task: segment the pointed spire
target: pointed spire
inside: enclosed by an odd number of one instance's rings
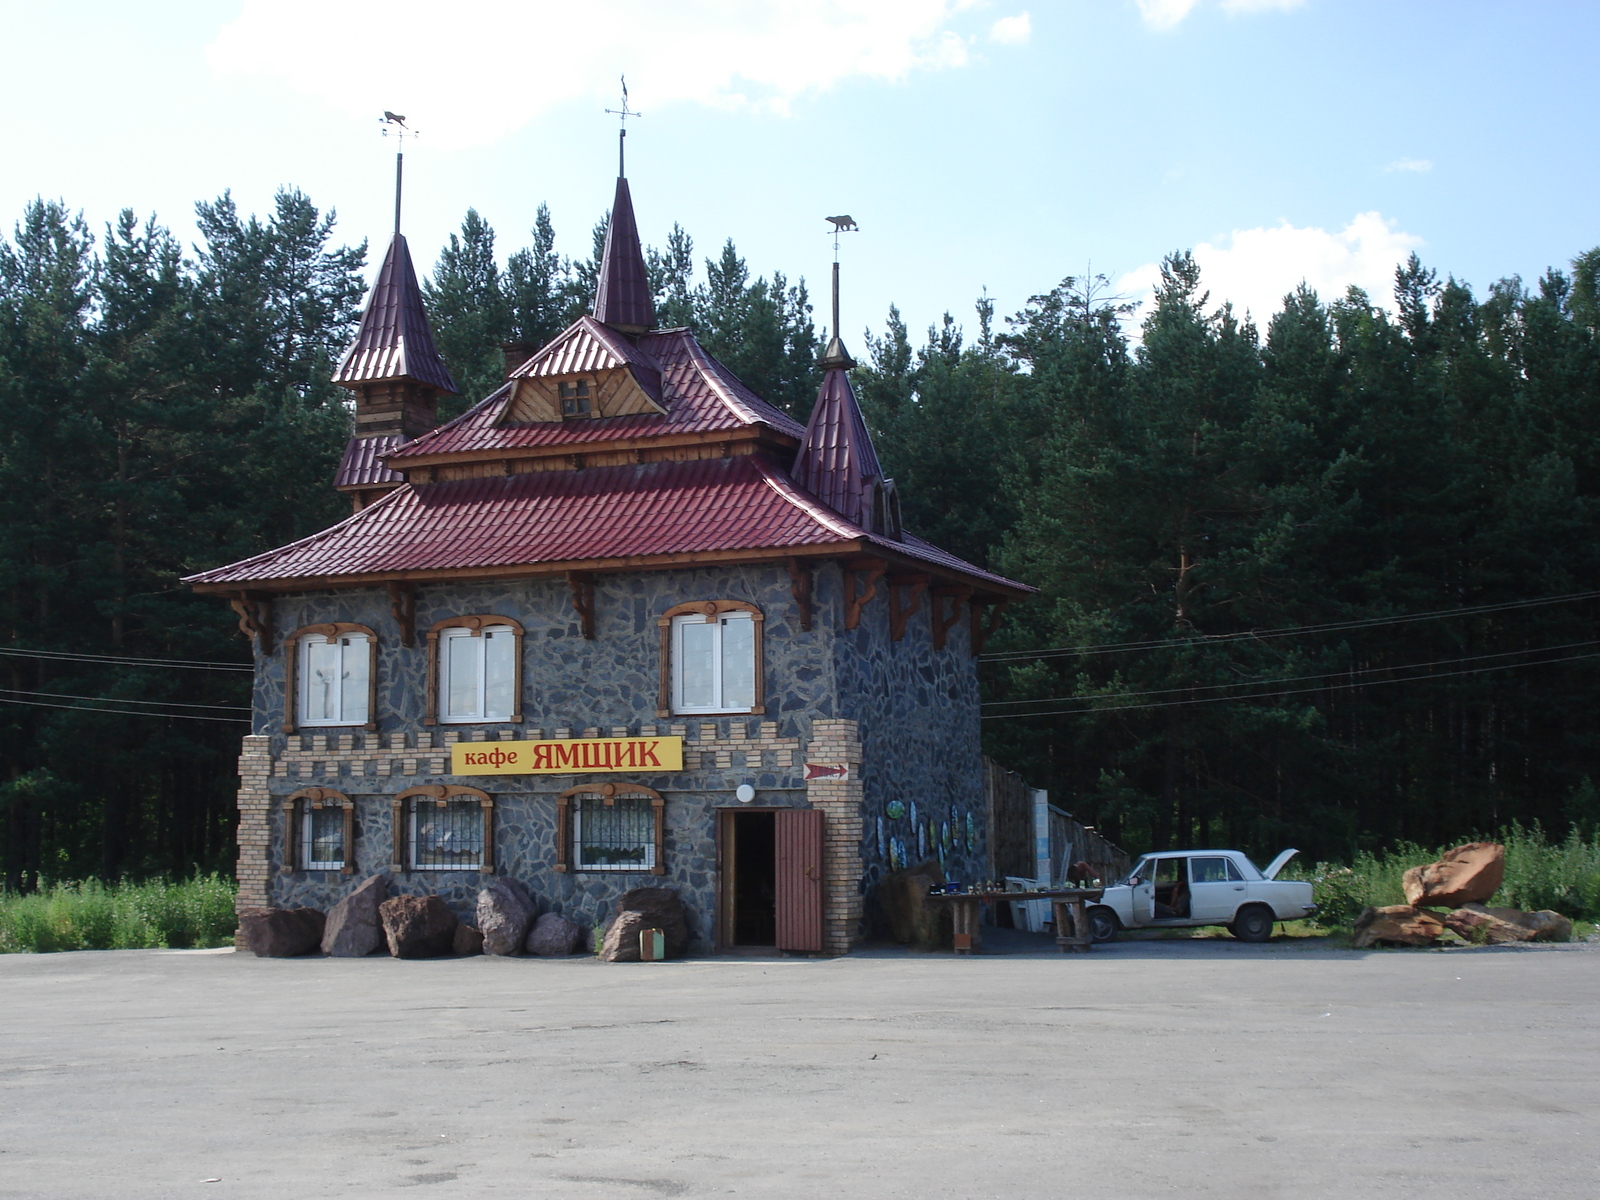
[[[883,489],[882,469],[844,367],[828,369],[809,419],[791,474],[795,481],[840,514],[857,525],[874,532],[887,532],[879,496]]]
[[[368,300],[356,338],[345,353],[333,375],[333,382],[358,390],[369,384],[412,381],[427,388],[454,394],[458,390],[435,346],[405,238],[397,232],[393,237]]]
[[[643,333],[656,324],[652,298],[631,200],[631,194],[625,176],[619,175],[604,244],[594,305],[594,318],[623,333]]]

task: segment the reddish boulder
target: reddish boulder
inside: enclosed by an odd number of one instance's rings
[[[1494,843],[1472,843],[1452,848],[1437,862],[1408,869],[1402,877],[1402,888],[1409,905],[1457,908],[1470,903],[1486,903],[1503,882],[1505,870],[1504,846]]]
[[[1368,948],[1378,944],[1414,946],[1429,946],[1446,931],[1446,925],[1436,914],[1408,905],[1367,907],[1358,917],[1353,928],[1352,947],[1356,949]]]
[[[568,956],[576,951],[582,939],[583,930],[579,925],[565,917],[554,913],[547,913],[540,916],[528,934],[524,948],[528,953],[540,956]]]
[[[598,957],[605,962],[641,962],[639,933],[643,930],[660,928],[647,915],[636,911],[624,910],[610,923]]]
[[[328,913],[321,940],[322,953],[331,956],[366,956],[380,948],[384,941],[379,918],[379,906],[387,892],[387,877],[381,874],[370,877],[337,903]]]
[[[1566,917],[1549,910],[1532,913],[1504,907],[1489,908],[1479,904],[1467,904],[1453,911],[1443,919],[1452,930],[1469,941],[1496,944],[1537,941],[1571,941],[1572,924]]]
[[[382,923],[391,954],[395,957],[413,959],[445,956],[453,953],[455,932],[458,922],[454,914],[440,898],[431,895],[425,897],[399,896],[383,901],[379,909]]]
[[[457,957],[477,956],[484,953],[484,936],[482,932],[462,922],[456,926],[452,941],[452,954]]]
[[[240,926],[247,947],[258,957],[292,957],[315,952],[320,948],[326,917],[320,911],[304,907],[291,909],[273,908],[253,908],[244,910],[240,915]]]
[[[670,888],[646,887],[631,890],[623,894],[618,902],[618,910],[640,913],[647,918],[646,926],[660,929],[664,934],[667,958],[680,957],[687,949],[689,938],[686,914],[678,894]]]
[[[483,932],[483,952],[492,955],[515,955],[520,953],[537,911],[537,905],[520,882],[503,876],[495,879],[479,893],[476,906],[477,927]]]

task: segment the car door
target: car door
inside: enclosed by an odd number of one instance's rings
[[[1138,865],[1131,878],[1138,880],[1130,886],[1131,897],[1130,901],[1133,923],[1137,925],[1146,925],[1153,919],[1154,871],[1156,859],[1145,859]]]
[[[1210,923],[1227,923],[1232,921],[1235,911],[1246,898],[1246,883],[1238,869],[1228,858],[1221,856],[1203,856],[1189,859],[1190,899],[1190,911],[1193,919]]]

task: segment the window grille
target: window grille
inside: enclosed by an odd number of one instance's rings
[[[414,870],[479,870],[484,864],[484,811],[478,800],[441,802],[430,798],[411,798],[408,828],[408,856],[410,868]]]
[[[345,814],[343,808],[329,805],[315,808],[305,801],[305,806],[301,821],[301,860],[306,870],[341,870],[346,864],[345,831]]]
[[[573,815],[574,825],[573,833],[577,869],[589,871],[651,871],[655,865],[656,820],[649,798],[628,796],[614,798],[609,804],[600,796],[578,796]]]

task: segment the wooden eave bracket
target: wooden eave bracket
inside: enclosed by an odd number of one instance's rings
[[[931,577],[927,574],[892,575],[888,578],[891,641],[902,641],[910,618],[921,610],[923,598],[931,582]]]
[[[960,619],[963,604],[971,599],[972,589],[963,585],[933,588],[932,614],[933,644],[935,649],[944,649],[947,643],[948,633]]]
[[[982,598],[973,600],[970,606],[971,626],[971,653],[975,656],[981,653],[988,638],[997,631],[1004,613],[1011,600],[1003,597],[998,599]],[[989,608],[989,612],[985,621],[983,608]]]
[[[588,640],[595,640],[595,625],[594,580],[592,575],[580,572],[567,572],[566,577],[568,585],[572,593],[572,604],[579,617],[583,637]]]
[[[415,647],[416,587],[408,582],[391,581],[387,586],[390,599],[391,614],[400,627],[402,645],[408,648]]]
[[[888,564],[885,560],[873,558],[847,560],[843,565],[845,609],[845,629],[854,629],[858,627],[864,607],[876,596],[878,584],[887,570]],[[858,576],[865,576],[864,587],[858,587]]]
[[[809,632],[813,626],[813,581],[810,565],[797,557],[790,557],[785,561],[791,581],[791,593],[798,608],[800,629]]]
[[[230,606],[239,617],[238,628],[248,638],[253,640],[258,654],[264,657],[271,652],[272,601],[270,596],[241,590],[230,597]]]

